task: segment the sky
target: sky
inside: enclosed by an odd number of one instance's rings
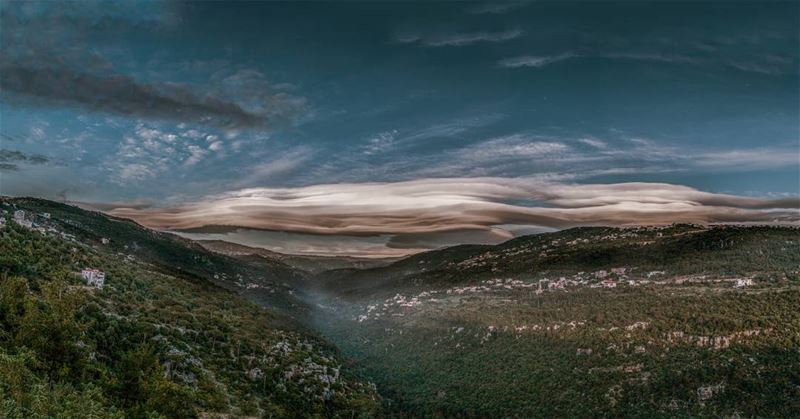
[[[603,2],[599,1],[425,2],[44,2],[0,1],[0,194],[41,197],[77,203],[189,237],[221,239],[289,253],[370,256],[399,256],[458,243],[498,243],[516,236],[583,225],[628,225],[682,222],[723,223],[800,223],[800,2]]]

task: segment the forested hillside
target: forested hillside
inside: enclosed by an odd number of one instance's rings
[[[261,308],[229,290],[274,286],[266,268],[261,276],[249,277],[254,267],[237,265],[234,260],[206,252],[190,242],[141,228],[133,223],[46,201],[22,199],[3,199],[2,217],[9,220],[12,212],[21,209],[37,222],[29,229],[10,221],[0,231],[0,417],[195,417],[202,414],[230,414],[238,416],[295,417],[324,416],[360,417],[372,415],[381,404],[372,385],[353,374],[334,347],[290,317],[291,300],[273,309],[266,297]],[[101,289],[87,286],[77,273],[88,266],[105,272],[105,286]],[[283,300],[292,294],[270,289]]]
[[[199,240],[198,243],[205,248],[215,252],[232,256],[240,256],[257,255],[269,260],[279,261],[294,268],[311,274],[315,274],[336,269],[365,269],[384,266],[396,261],[396,258],[361,258],[345,256],[292,255],[275,252],[261,248],[256,248],[219,240]]]
[[[319,324],[345,352],[361,363],[395,412],[420,416],[515,417],[588,417],[605,416],[654,417],[791,417],[800,411],[800,263],[800,230],[795,228],[679,225],[655,228],[584,228],[518,238],[497,246],[463,246],[416,255],[386,267],[364,271],[321,273],[318,305],[329,314]]]
[[[786,227],[673,225],[664,227],[582,228],[518,238],[496,246],[460,246],[414,255],[383,267],[335,269],[312,276],[281,259],[248,252],[213,253],[192,241],[146,229],[130,221],[43,200],[7,197],[0,205],[5,225],[0,231],[0,417],[190,417],[216,415],[277,417],[557,417],[631,416],[636,417],[789,417],[800,408],[800,229]],[[91,287],[78,275],[82,268],[97,268],[106,275],[103,288]],[[28,227],[11,220],[15,210],[24,210]]]

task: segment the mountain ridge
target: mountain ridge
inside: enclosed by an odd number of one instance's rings
[[[249,246],[222,240],[195,240],[202,246],[211,251],[232,256],[257,255],[282,262],[296,269],[302,270],[313,275],[329,270],[348,268],[362,269],[390,264],[401,258],[368,258],[348,256],[330,256],[294,254],[282,253],[263,248]]]

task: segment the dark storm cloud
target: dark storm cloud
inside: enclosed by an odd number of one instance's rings
[[[42,68],[7,65],[0,68],[0,85],[4,93],[13,93],[32,100],[35,104],[52,105],[77,105],[93,111],[100,111],[135,117],[172,119],[177,121],[201,123],[230,128],[251,127],[265,127],[269,124],[267,116],[247,112],[235,103],[211,96],[200,96],[186,87],[175,85],[152,85],[139,83],[124,75],[116,75],[105,77],[79,73],[66,68]]]
[[[130,117],[160,119],[202,124],[225,128],[265,128],[292,119],[303,110],[304,101],[273,89],[247,90],[250,102],[241,104],[237,95],[226,95],[211,80],[206,87],[164,82],[143,82],[136,76],[114,71],[118,67],[104,51],[128,51],[117,46],[113,40],[122,33],[136,37],[168,34],[180,21],[167,5],[149,4],[142,9],[154,8],[150,15],[140,12],[138,8],[104,3],[95,8],[77,3],[68,9],[51,4],[18,2],[3,7],[0,19],[3,29],[0,38],[4,47],[0,55],[0,90],[3,100],[13,104],[41,106],[69,106]],[[252,103],[252,97],[258,98],[259,103]]]

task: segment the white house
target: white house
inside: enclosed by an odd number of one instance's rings
[[[45,212],[41,214],[42,217],[46,219],[50,219],[51,217],[50,213],[46,212]]]
[[[743,288],[745,287],[754,285],[754,283],[752,279],[746,278],[737,278],[734,287],[739,288]]]
[[[104,285],[105,276],[104,272],[97,269],[86,268],[81,271],[81,277],[87,281],[87,285],[92,285],[97,288],[102,289]]]

